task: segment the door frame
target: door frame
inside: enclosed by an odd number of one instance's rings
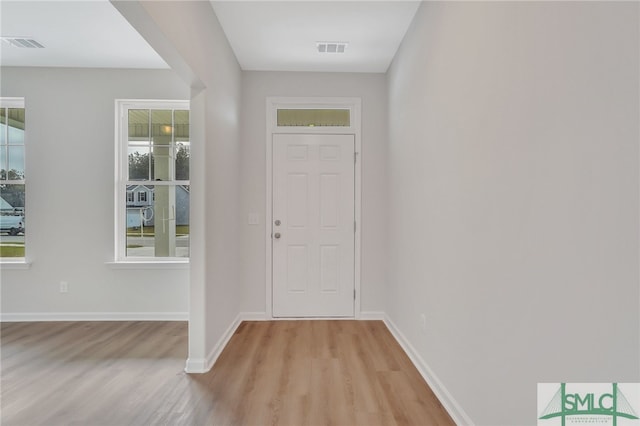
[[[355,222],[354,245],[354,287],[355,291],[354,306],[354,319],[359,319],[361,311],[361,186],[361,167],[362,161],[361,138],[361,98],[343,97],[266,97],[266,187],[265,234],[265,251],[266,319],[274,319],[273,314],[272,233],[273,211],[273,134],[345,134],[354,135],[355,143],[355,152],[354,179],[355,183],[354,218]],[[276,119],[278,108],[289,109],[327,108],[350,109],[350,127],[344,127],[278,127]]]

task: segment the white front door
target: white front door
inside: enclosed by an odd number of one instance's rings
[[[354,317],[354,208],[355,204],[354,157],[354,135],[329,135],[273,134],[273,218],[272,227],[273,317]]]

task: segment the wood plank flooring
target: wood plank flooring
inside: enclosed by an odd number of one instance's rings
[[[183,370],[187,352],[187,324],[183,322],[91,322],[3,323],[1,330],[1,365],[0,422],[3,426],[18,425],[310,425],[416,425],[433,426],[454,424],[403,351],[381,321],[273,321],[242,323],[210,372],[203,374],[186,374]]]

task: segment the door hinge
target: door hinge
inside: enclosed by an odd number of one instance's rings
[[[355,220],[354,222],[354,234],[356,231],[357,227],[357,223]]]
[[[353,295],[355,301],[356,299],[356,291],[354,288]]]
[[[354,152],[354,164],[358,163],[357,162],[357,152]]]

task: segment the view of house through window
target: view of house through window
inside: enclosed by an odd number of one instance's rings
[[[25,129],[25,112],[23,99],[7,98],[0,98],[0,258],[25,258],[25,139],[24,135]]]
[[[155,103],[151,101],[121,105],[122,119],[127,122],[122,132],[120,169],[123,178],[119,192],[122,206],[119,210],[121,232],[125,235],[120,239],[121,251],[119,258],[183,258],[189,256],[189,162],[190,154],[188,102]]]

